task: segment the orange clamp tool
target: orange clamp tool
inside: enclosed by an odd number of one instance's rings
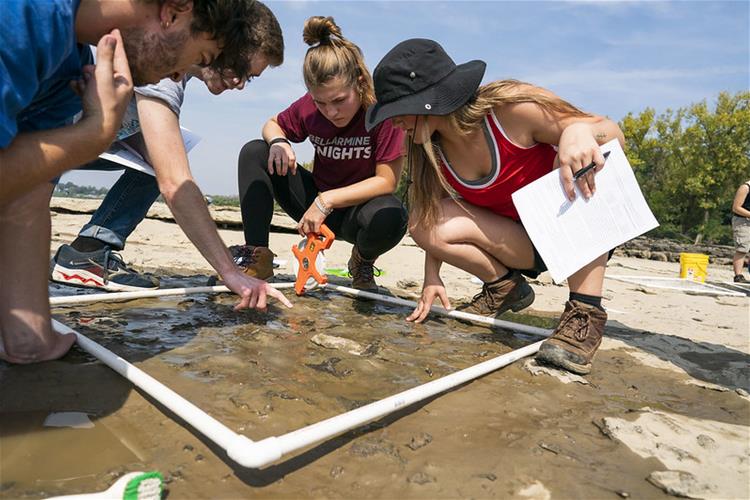
[[[311,277],[319,284],[323,284],[327,283],[327,277],[316,269],[316,262],[320,251],[330,248],[335,238],[333,233],[324,223],[320,228],[320,233],[308,233],[303,249],[298,245],[292,246],[292,251],[299,263],[299,267],[297,277],[295,284],[295,291],[298,296],[305,293],[305,285]]]

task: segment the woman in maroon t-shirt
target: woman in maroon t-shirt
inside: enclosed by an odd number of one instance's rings
[[[303,74],[309,92],[264,125],[263,140],[254,140],[244,146],[239,156],[239,188],[246,245],[231,248],[236,261],[248,274],[265,279],[271,277],[273,253],[268,249],[269,234],[274,198],[285,211],[297,221],[300,235],[318,231],[323,221],[340,238],[354,244],[348,267],[355,287],[361,289],[377,289],[373,276],[373,265],[376,258],[395,246],[405,234],[408,217],[404,206],[394,195],[402,168],[404,133],[389,122],[378,125],[368,132],[365,127],[365,111],[375,101],[372,80],[359,48],[343,37],[333,18],[316,16],[305,21],[303,40],[310,46],[304,59]],[[291,143],[299,143],[309,138],[315,149],[313,172],[299,168]]]

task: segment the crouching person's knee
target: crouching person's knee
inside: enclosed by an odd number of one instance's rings
[[[263,139],[257,139],[247,142],[241,149],[239,156],[238,164],[240,169],[249,168],[253,166],[264,168],[268,160],[269,152],[269,146]]]
[[[408,229],[410,237],[422,248],[427,250],[437,244],[436,239],[437,235],[434,228],[428,225],[414,217],[410,216],[408,223]]]

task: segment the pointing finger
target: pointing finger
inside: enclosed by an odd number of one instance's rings
[[[293,308],[292,303],[288,300],[284,294],[275,288],[271,287],[270,285],[266,285],[267,293],[273,297],[278,300],[288,308]]]

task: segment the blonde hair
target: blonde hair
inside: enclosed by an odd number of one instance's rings
[[[357,89],[363,107],[367,108],[375,102],[375,96],[373,83],[371,75],[365,64],[362,52],[358,46],[346,39],[332,17],[312,16],[305,23],[303,31],[303,41],[310,46],[305,56],[303,66],[303,75],[305,83],[308,89],[323,85],[333,78],[338,76],[344,80],[345,84]]]
[[[538,87],[516,80],[508,79],[496,81],[480,87],[472,98],[465,104],[447,116],[451,128],[460,136],[467,136],[480,127],[486,115],[498,105],[515,103],[532,102],[538,105],[545,113],[553,113],[564,116],[592,116],[558,97]],[[412,171],[408,174],[414,185],[409,194],[409,204],[414,213],[410,224],[421,224],[434,225],[440,215],[438,201],[442,191],[448,192],[453,199],[457,200],[454,191],[447,181],[437,160],[438,153],[432,138],[428,138],[422,145],[407,142],[408,164]]]

